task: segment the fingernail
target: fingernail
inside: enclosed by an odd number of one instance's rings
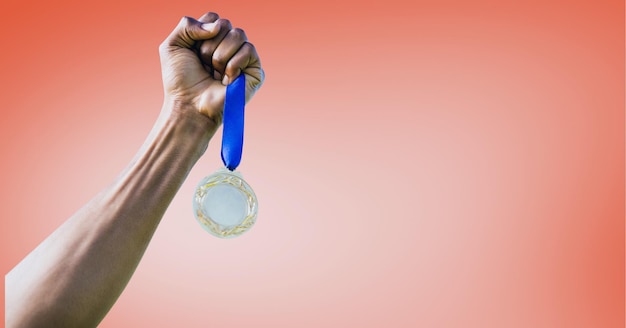
[[[216,25],[214,22],[212,23],[205,23],[201,25],[201,28],[208,31],[213,31],[215,29]]]
[[[230,81],[229,77],[226,75],[224,75],[222,82],[223,85],[228,85]]]

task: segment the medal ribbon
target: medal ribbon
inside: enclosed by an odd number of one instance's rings
[[[223,118],[223,133],[221,153],[221,157],[224,164],[230,171],[234,171],[240,163],[242,155],[243,143],[244,121],[245,97],[245,76],[242,71],[242,74],[227,86],[224,105]]]

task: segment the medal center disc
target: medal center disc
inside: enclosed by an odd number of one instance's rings
[[[241,224],[246,217],[248,204],[244,194],[237,188],[229,184],[218,184],[209,189],[204,199],[203,210],[210,218],[214,222],[223,226],[235,226]]]

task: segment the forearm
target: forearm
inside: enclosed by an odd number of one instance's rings
[[[120,294],[132,275],[167,207],[192,167],[202,154],[217,127],[211,120],[195,111],[171,111],[166,108],[170,115],[162,115],[146,142],[130,165],[114,182],[68,220],[6,276],[6,319],[9,326],[95,326],[103,318]]]

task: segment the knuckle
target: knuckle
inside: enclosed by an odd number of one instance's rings
[[[212,61],[215,67],[216,66],[221,67],[225,66],[227,59],[224,53],[220,51],[216,51],[213,55]]]
[[[229,29],[232,27],[230,20],[226,19],[221,19],[221,18],[217,21],[223,29],[225,27]]]
[[[181,26],[188,26],[190,23],[191,18],[188,16],[183,16],[180,21],[179,24]]]
[[[231,73],[235,73],[239,68],[236,62],[232,60],[226,64],[225,71]]]
[[[200,54],[203,56],[211,56],[212,52],[213,54],[214,49],[213,45],[208,42],[203,42],[200,46]]]
[[[246,40],[247,38],[245,32],[245,31],[240,28],[234,28],[228,33],[230,33],[235,37],[242,40]]]
[[[252,55],[256,54],[256,50],[255,46],[251,43],[250,42],[246,42],[243,47],[242,50],[243,50],[248,54]]]
[[[213,20],[214,21],[218,19],[219,19],[219,15],[217,13],[213,12],[209,12],[204,15],[205,19],[209,20]]]
[[[169,53],[173,44],[171,39],[169,38],[168,38],[164,40],[159,44],[158,49],[159,53],[162,55]]]

